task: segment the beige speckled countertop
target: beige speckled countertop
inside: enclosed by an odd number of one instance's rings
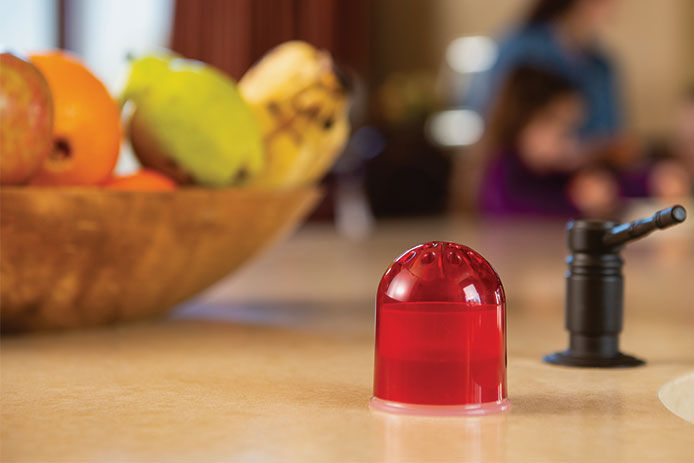
[[[670,241],[656,235],[627,249],[624,350],[648,359],[646,367],[624,370],[569,369],[542,364],[541,355],[566,347],[567,336],[563,329],[563,225],[558,223],[470,223],[418,221],[385,224],[363,242],[341,239],[330,226],[310,225],[198,299],[175,310],[170,317],[127,326],[88,331],[2,338],[1,355],[1,461],[395,461],[646,461],[681,462],[694,460],[694,426],[669,412],[657,399],[657,391],[665,382],[694,369],[694,245],[691,230],[672,232]],[[433,239],[451,239],[474,247],[492,262],[505,284],[508,300],[509,391],[513,409],[507,414],[474,418],[430,418],[391,416],[369,411],[367,404],[371,394],[373,334],[373,292],[386,265],[408,246]]]

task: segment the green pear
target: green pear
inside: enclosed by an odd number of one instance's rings
[[[128,81],[121,98],[122,102],[133,101],[135,108],[129,124],[129,135],[136,154],[144,166],[161,171],[180,183],[194,183],[207,186],[220,187],[244,183],[262,170],[264,163],[261,133],[256,120],[240,95],[233,80],[215,68],[198,61],[184,59],[175,55],[149,55],[133,61]]]

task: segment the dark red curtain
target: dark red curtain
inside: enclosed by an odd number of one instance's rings
[[[259,58],[272,47],[284,41],[295,39],[301,39],[332,52],[337,61],[365,75],[368,71],[369,53],[369,0],[177,0],[171,48],[187,57],[198,59],[214,65],[237,79]]]

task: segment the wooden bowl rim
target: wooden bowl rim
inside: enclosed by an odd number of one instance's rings
[[[61,194],[65,193],[72,194],[86,193],[93,194],[116,195],[130,195],[134,194],[155,195],[171,195],[223,193],[226,194],[232,193],[247,194],[283,194],[303,192],[318,192],[323,190],[319,185],[305,185],[273,188],[261,187],[233,187],[209,188],[196,186],[186,187],[181,187],[171,191],[146,191],[109,189],[97,185],[93,186],[41,186],[28,185],[24,186],[4,186],[0,187],[0,194],[27,194],[39,192],[43,193],[49,191],[53,193]]]

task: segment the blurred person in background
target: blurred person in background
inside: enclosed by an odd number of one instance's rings
[[[491,69],[472,82],[469,103],[486,115],[501,85],[516,67],[526,65],[554,72],[573,83],[584,99],[585,117],[580,128],[582,139],[608,144],[614,140],[621,128],[621,112],[619,94],[611,60],[597,43],[598,30],[610,17],[617,0],[537,0],[530,9],[524,21],[500,41],[497,60]]]
[[[672,144],[661,160],[655,164],[649,178],[649,189],[658,197],[670,200],[676,200],[693,194],[694,178],[694,86],[685,93],[678,109],[675,124]]]
[[[495,64],[471,82],[468,102],[486,117],[487,131],[482,148],[484,161],[487,165],[479,192],[478,205],[484,214],[528,214],[537,215],[607,217],[616,211],[620,187],[615,176],[607,167],[607,159],[615,166],[626,165],[635,159],[637,151],[632,143],[622,136],[622,113],[617,81],[612,61],[598,44],[599,30],[611,17],[617,0],[537,0],[531,7],[522,22],[501,39]],[[515,114],[505,114],[508,107],[515,107]],[[499,130],[501,126],[513,127],[512,131]]]
[[[646,187],[653,196],[670,201],[677,201],[692,195],[694,184],[694,88],[690,88],[685,94],[679,106],[676,116],[672,140],[663,149],[656,152],[647,168],[645,179]]]
[[[663,158],[651,157],[635,139],[624,135],[619,88],[612,61],[598,44],[599,31],[612,15],[618,0],[536,0],[523,21],[500,41],[498,57],[490,70],[478,76],[471,84],[468,102],[485,116],[490,134],[486,135],[484,159],[493,159],[484,176],[479,204],[484,213],[530,213],[538,215],[578,215],[607,218],[619,210],[620,197],[637,197],[654,196],[669,200],[684,196],[691,191],[693,170],[689,156],[680,154],[682,143]],[[566,145],[569,135],[560,135],[560,129],[568,129],[569,104],[555,104],[551,101],[568,92],[569,87],[582,108],[582,117],[572,121],[571,150]],[[514,119],[525,124],[514,136],[501,135],[498,130],[500,121]],[[523,133],[536,131],[532,127],[540,127],[536,132],[544,134],[546,145],[542,148],[529,146]],[[513,100],[526,114],[506,115],[498,109],[514,105]],[[540,166],[536,158],[542,151],[553,164],[551,169]],[[515,179],[513,184],[504,185],[501,178]],[[535,68],[537,82],[533,82],[529,70]],[[542,81],[548,86],[543,93],[539,87]],[[686,103],[680,119],[686,119]],[[551,199],[546,191],[556,191]],[[535,96],[521,96],[526,91]],[[680,133],[679,140],[688,138]]]
[[[674,149],[676,156],[680,158],[691,178],[694,178],[694,84],[686,92],[680,106],[677,118]]]
[[[681,201],[692,195],[694,186],[694,90],[689,89],[684,95],[676,110],[674,126],[669,138],[665,143],[658,141],[649,144],[642,159],[629,165],[622,165],[622,170],[619,175],[622,196],[635,198],[648,196],[657,198],[666,202]]]
[[[578,214],[600,217],[609,215],[614,209],[617,200],[618,188],[615,179],[607,169],[586,163],[581,151],[580,129],[584,126],[589,105],[577,85],[559,74],[523,64],[511,72],[499,92],[490,110],[483,148],[488,159],[479,195],[479,206],[483,213],[490,215],[539,215],[568,216]]]

